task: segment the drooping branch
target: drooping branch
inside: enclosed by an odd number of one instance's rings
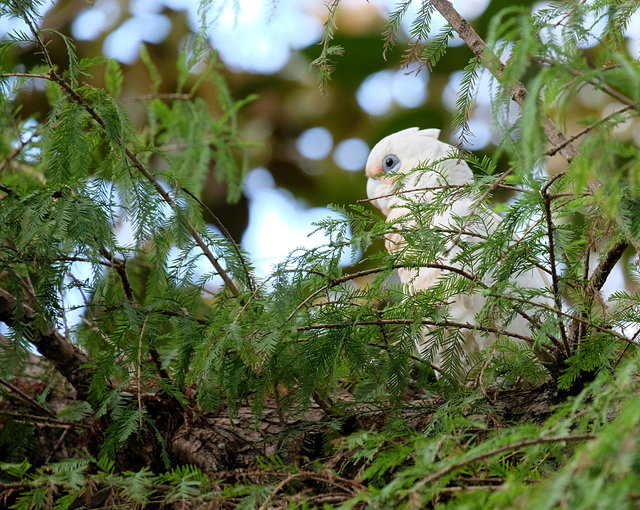
[[[107,130],[107,124],[103,118],[86,98],[82,95],[56,71],[46,46],[37,29],[29,20],[25,19],[44,57],[48,67],[47,79],[58,84],[69,96],[72,100],[85,109],[90,116],[103,130]],[[127,158],[132,165],[146,180],[150,182],[163,201],[169,205],[175,213],[179,214],[179,206],[151,172],[140,160],[127,144],[126,140],[118,139],[117,142],[123,150]],[[183,221],[191,237],[202,251],[205,256],[222,279],[233,296],[237,298],[240,294],[236,285],[215,256],[198,231],[188,219],[184,218]]]
[[[4,289],[0,288],[0,320],[10,327],[16,327],[19,320],[21,327],[27,327],[30,342],[34,344],[40,353],[52,362],[56,368],[78,392],[79,398],[87,400],[91,378],[91,372],[87,366],[88,360],[84,352],[66,338],[51,324],[43,325],[34,309],[25,303],[21,303],[9,292]]]

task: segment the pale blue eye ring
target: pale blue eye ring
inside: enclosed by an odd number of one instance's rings
[[[385,172],[392,172],[397,171],[399,167],[401,162],[397,156],[393,154],[388,154],[383,159],[383,168]]]

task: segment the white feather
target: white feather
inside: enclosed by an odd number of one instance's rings
[[[385,214],[387,221],[409,226],[416,223],[406,206],[407,198],[428,202],[436,191],[424,189],[448,185],[463,185],[473,182],[473,174],[466,162],[456,157],[456,148],[438,140],[439,130],[410,128],[385,137],[374,146],[368,158],[365,171],[368,178],[367,193],[373,204]],[[493,233],[502,219],[487,208],[478,209],[470,196],[460,196],[445,211],[433,217],[434,226],[454,228],[454,216],[465,218],[479,211],[483,218],[483,225],[469,225],[468,229],[484,236]],[[456,296],[448,309],[452,321],[463,323],[476,324],[476,316],[487,300],[479,291],[472,294]],[[421,268],[417,270],[398,269],[398,275],[410,294],[430,287],[443,273],[443,269]],[[496,335],[486,335],[467,329],[461,331],[464,338],[464,352],[468,354],[491,345],[496,341]],[[515,281],[520,287],[539,288],[549,287],[547,278],[541,270],[535,269],[518,276]],[[442,252],[439,263],[465,269],[457,262],[451,261],[460,250],[452,239]],[[517,314],[507,327],[509,332],[529,336],[531,332],[529,321]],[[388,251],[395,252],[402,249],[404,241],[399,233],[391,233],[386,236],[386,247]],[[424,168],[433,165],[438,171],[413,171],[416,167]],[[439,352],[431,362],[439,369],[441,362]],[[416,342],[421,353],[426,336],[426,331],[422,339]],[[461,236],[465,242],[475,242],[477,238],[470,236]],[[394,165],[393,174],[386,173],[384,167]],[[397,190],[398,175],[403,175],[402,186]],[[492,284],[490,276],[486,276],[484,282],[487,286]]]

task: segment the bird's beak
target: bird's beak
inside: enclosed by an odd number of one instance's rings
[[[378,198],[379,194],[379,186],[382,182],[377,179],[369,178],[367,182],[367,194],[370,199],[372,199],[371,202],[374,206],[380,209],[384,214],[388,214],[389,210],[388,204],[389,200],[388,197],[384,198]]]
[[[367,185],[367,196],[370,198],[375,198],[376,196],[376,192],[378,185],[379,187],[380,181],[372,178],[368,178]]]

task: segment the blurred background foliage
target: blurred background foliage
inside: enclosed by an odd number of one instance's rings
[[[136,101],[153,91],[151,74],[139,55],[143,43],[162,78],[159,93],[176,92],[176,61],[189,33],[195,33],[203,18],[210,26],[208,32],[212,46],[219,53],[220,69],[235,99],[256,96],[239,113],[239,129],[243,139],[251,143],[249,167],[267,169],[253,174],[252,186],[237,203],[228,204],[224,185],[214,180],[214,161],[203,194],[203,201],[257,261],[274,262],[277,255],[260,251],[265,239],[289,252],[313,229],[311,222],[323,218],[326,204],[349,204],[366,197],[363,167],[368,149],[386,134],[412,126],[441,128],[443,141],[460,142],[450,126],[461,72],[472,55],[467,47],[452,39],[450,49],[434,70],[405,65],[411,22],[421,2],[411,1],[395,48],[383,58],[382,34],[388,13],[397,7],[395,0],[343,0],[337,13],[335,43],[344,48],[344,54],[334,57],[335,69],[324,91],[309,63],[319,56],[322,26],[329,11],[323,0],[215,0],[200,12],[197,0],[63,0],[43,2],[43,27],[54,29],[74,39],[80,59],[107,55],[121,61],[124,80],[121,99],[138,129],[144,129],[146,117]],[[480,34],[487,34],[491,16],[513,3],[505,0],[453,1]],[[473,135],[466,149],[491,154],[498,140],[490,135],[491,110],[486,104],[475,111],[470,125]],[[600,119],[612,107],[604,94],[585,92],[568,117],[568,125],[590,115]],[[41,122],[48,111],[44,88],[36,85],[22,89],[20,116],[36,115]],[[28,67],[42,60],[34,46],[21,46],[0,57]],[[67,68],[67,51],[60,37],[51,36],[48,48],[60,68]],[[196,90],[215,115],[217,108],[216,89],[206,85]],[[627,31],[630,51],[639,46],[640,20],[636,18]],[[13,19],[0,21],[0,37],[20,28]],[[630,124],[619,135],[640,141],[640,128]],[[92,86],[103,87],[103,73],[97,72],[85,78]],[[263,195],[262,208],[250,208],[261,188],[271,189],[271,194]],[[520,1],[518,8],[540,8],[544,3]],[[488,90],[480,88],[479,96],[487,95]]]

